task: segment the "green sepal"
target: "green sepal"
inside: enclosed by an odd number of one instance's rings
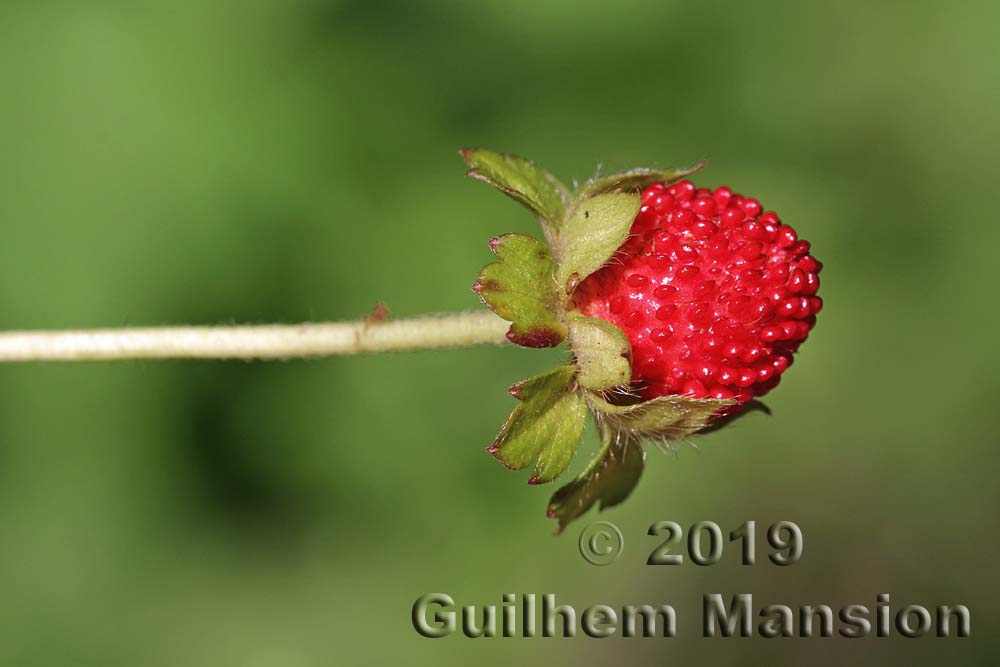
[[[481,300],[499,316],[512,323],[506,337],[512,342],[525,347],[537,348],[557,346],[567,337],[568,328],[559,318],[561,306],[553,278],[555,264],[550,250],[545,244],[530,235],[511,233],[492,239],[489,246],[500,261],[487,265],[480,274],[472,289],[480,296]]]
[[[622,245],[627,238],[634,219],[641,205],[641,200],[638,194],[610,193],[578,200],[567,217],[559,234],[555,248],[555,255],[558,260],[556,282],[568,292],[578,283],[605,264]]]
[[[576,312],[568,312],[567,317],[570,344],[579,370],[577,381],[584,388],[599,391],[627,385],[631,378],[631,368],[629,358],[631,351],[631,346],[624,332],[612,323],[598,318],[588,317]]]
[[[588,410],[586,401],[577,389],[575,378],[577,369],[573,366],[564,366],[521,382],[511,387],[510,393],[519,401],[487,451],[510,469],[521,470],[536,462],[528,484],[545,483],[559,476],[569,464],[581,440]]]
[[[668,396],[629,405],[612,405],[596,394],[588,392],[588,400],[604,445],[585,470],[572,482],[561,488],[552,496],[548,508],[548,516],[559,520],[558,534],[572,521],[586,512],[597,502],[602,509],[621,503],[629,496],[640,478],[644,462],[643,440],[669,441],[682,439],[707,428],[713,417],[721,410],[736,403],[732,400],[700,399],[678,396]]]
[[[603,430],[603,447],[582,473],[570,483],[562,487],[551,497],[547,511],[547,516],[558,520],[557,535],[561,533],[569,523],[589,510],[598,501],[600,510],[619,504],[629,496],[637,484],[643,470],[645,454],[639,442],[628,438],[617,438],[611,432]]]
[[[462,149],[460,154],[471,169],[467,175],[494,186],[538,215],[547,238],[551,241],[555,236],[564,217],[566,203],[569,199],[569,191],[557,178],[528,160],[514,155],[498,153],[487,149]]]
[[[681,440],[706,428],[713,417],[726,408],[736,404],[732,399],[695,398],[671,395],[628,405],[614,405],[595,394],[590,394],[587,399],[599,425],[620,437],[666,441]]]
[[[610,175],[594,177],[583,184],[576,191],[576,197],[588,197],[608,192],[631,192],[641,190],[655,183],[664,183],[668,185],[697,172],[705,166],[705,162],[701,161],[689,167],[664,170],[648,168],[638,168]]]

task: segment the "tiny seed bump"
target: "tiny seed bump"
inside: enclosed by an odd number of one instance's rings
[[[649,281],[645,275],[636,273],[629,276],[626,280],[628,285],[634,288],[641,288],[647,285]]]

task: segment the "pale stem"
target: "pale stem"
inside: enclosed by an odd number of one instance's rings
[[[413,350],[467,347],[476,345],[504,343],[509,324],[488,310],[379,321],[367,320],[348,322],[281,325],[192,326],[51,331],[15,331],[0,333],[0,362],[125,360],[132,359],[281,359]]]

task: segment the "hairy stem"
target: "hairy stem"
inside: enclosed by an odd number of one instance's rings
[[[346,355],[376,352],[448,348],[504,343],[508,324],[490,311],[465,312],[383,321],[364,320],[352,322],[279,325],[197,326],[49,331],[19,331],[0,333],[0,362],[200,358],[233,359],[265,359]]]

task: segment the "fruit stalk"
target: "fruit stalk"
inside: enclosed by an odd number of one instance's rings
[[[429,349],[455,348],[508,342],[505,337],[509,324],[491,312],[469,311],[465,312],[380,321],[375,318],[346,322],[281,325],[192,326],[51,331],[16,331],[0,333],[0,362],[132,360],[143,359],[282,359]]]

